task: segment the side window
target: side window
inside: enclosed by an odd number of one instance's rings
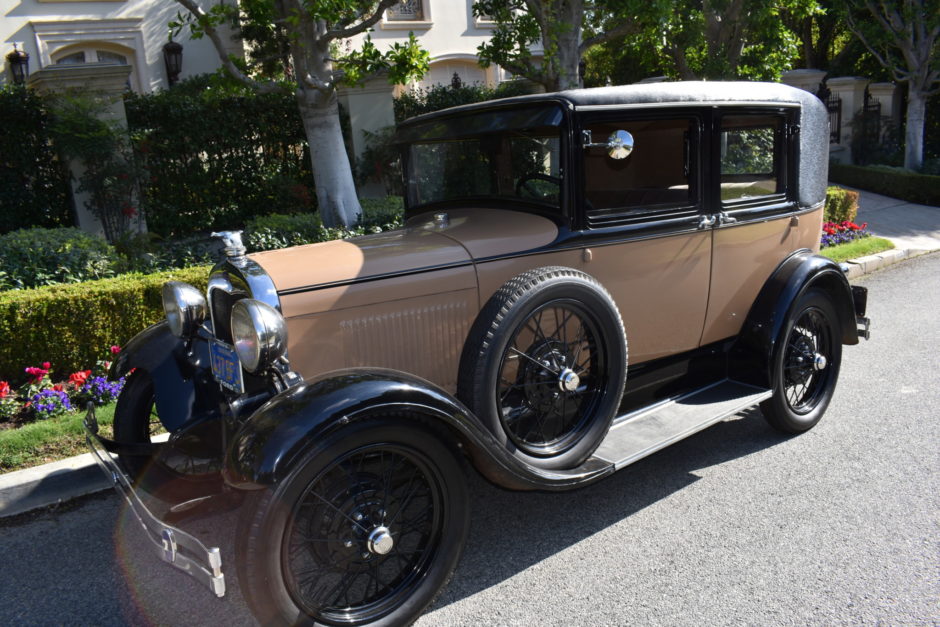
[[[589,124],[584,127],[591,133],[591,143],[600,145],[583,149],[585,207],[589,223],[595,224],[634,221],[650,214],[681,213],[683,208],[688,209],[697,203],[698,192],[695,184],[692,142],[696,126],[694,118],[685,118],[617,121]],[[604,144],[610,135],[619,129],[631,133],[634,142],[632,152],[624,159],[611,159]]]
[[[786,192],[785,153],[783,146],[784,119],[780,116],[768,115],[731,115],[722,117],[720,139],[720,182],[722,203],[729,204],[766,200]]]

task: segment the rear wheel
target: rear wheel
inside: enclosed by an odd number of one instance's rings
[[[761,404],[762,413],[772,426],[787,433],[800,433],[812,428],[822,417],[833,395],[839,374],[841,359],[841,327],[833,304],[825,292],[810,289],[800,297],[793,309],[778,340],[773,359],[773,396]]]
[[[327,625],[406,624],[416,619],[431,602],[452,574],[462,549],[468,528],[468,497],[462,469],[453,451],[431,430],[404,418],[385,418],[352,424],[320,442],[275,489],[251,492],[246,500],[248,510],[241,518],[238,541],[244,552],[237,555],[239,583],[252,610],[263,624],[310,623]]]

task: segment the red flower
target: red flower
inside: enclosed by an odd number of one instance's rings
[[[10,393],[10,388],[9,384],[5,381],[0,381],[0,399],[6,398]]]
[[[40,383],[48,373],[48,369],[45,369],[33,367],[25,368],[25,372],[33,378],[29,383],[36,384]],[[44,365],[49,365],[46,361]]]
[[[121,347],[117,345],[112,345],[110,348],[111,353],[116,355],[120,353],[121,351]]]
[[[70,375],[69,379],[69,383],[73,384],[78,387],[82,386],[86,383],[88,378],[91,374],[91,370],[87,370],[85,371],[79,371],[74,373]]]
[[[48,362],[43,362],[42,367],[44,369],[48,371],[49,370],[51,366],[50,362],[46,361]]]
[[[61,384],[54,384],[52,389],[56,391],[64,391],[64,386]]]

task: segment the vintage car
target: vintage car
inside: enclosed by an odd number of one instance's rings
[[[112,367],[113,377],[128,376],[115,413],[114,440],[100,437],[93,411],[85,418],[89,445],[142,521],[159,555],[224,595],[221,551],[178,527],[183,511],[223,497],[240,508],[234,555],[240,588],[260,623],[310,622],[327,625],[408,624],[430,604],[456,567],[468,531],[467,469],[512,490],[569,490],[593,482],[755,404],[772,426],[788,434],[809,430],[821,419],[836,386],[843,347],[867,336],[866,291],[849,285],[840,266],[819,255],[829,140],[827,110],[813,94],[777,84],[716,82],[639,85],[531,95],[450,109],[410,119],[397,129],[405,190],[405,227],[393,232],[247,255],[237,232],[223,232],[225,258],[211,270],[206,293],[176,281],[163,287],[166,319],[129,340]],[[170,435],[163,441],[151,437],[160,423]]]

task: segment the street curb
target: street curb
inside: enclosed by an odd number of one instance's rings
[[[111,488],[113,484],[100,469],[91,454],[87,453],[48,464],[0,475],[0,518],[12,516]],[[850,267],[846,277],[853,279],[931,251],[916,249],[895,249],[845,262]]]
[[[12,516],[66,501],[110,488],[113,484],[98,466],[91,453],[87,453],[55,462],[0,475],[0,518]]]
[[[909,258],[915,257],[931,251],[919,249],[892,249],[875,254],[851,260],[845,262],[849,267],[847,274],[847,278],[852,279],[871,273],[875,271],[895,264]]]

